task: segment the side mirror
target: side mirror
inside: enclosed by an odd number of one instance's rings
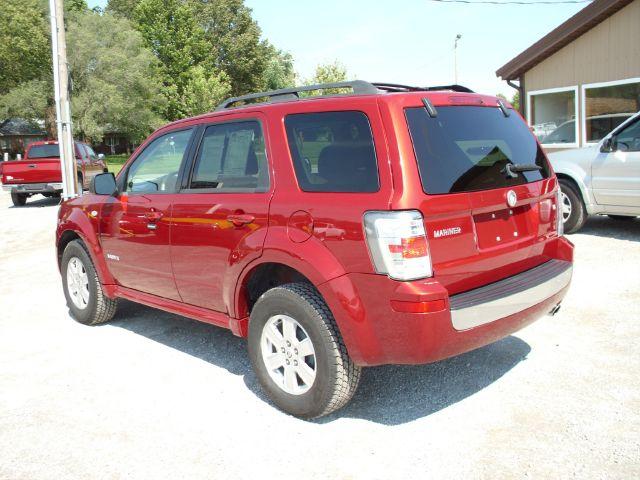
[[[603,142],[600,148],[600,152],[605,153],[609,153],[613,152],[617,150],[617,142],[615,138],[616,137],[607,137]]]
[[[105,156],[104,154],[100,153],[99,153],[97,157],[100,160],[104,160]]]
[[[114,174],[112,173],[103,173],[97,175],[92,179],[89,190],[91,194],[103,195],[107,195],[111,196],[117,193],[117,186]]]

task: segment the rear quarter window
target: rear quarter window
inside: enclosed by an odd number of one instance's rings
[[[350,111],[336,112],[307,113],[288,115],[285,119],[285,126],[290,150],[299,187],[304,191],[311,192],[375,192],[379,190],[379,182],[378,169],[370,123],[364,112]]]

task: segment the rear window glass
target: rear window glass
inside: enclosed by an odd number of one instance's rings
[[[452,193],[508,187],[538,181],[549,176],[549,169],[543,153],[534,136],[522,119],[514,111],[506,118],[499,108],[467,106],[437,107],[437,117],[431,118],[424,108],[409,108],[405,111],[418,164],[423,190],[430,194]],[[509,176],[505,170],[506,164],[537,165],[541,170],[517,172],[515,178]]]
[[[34,159],[38,158],[42,158],[59,157],[60,155],[59,150],[59,146],[56,144],[51,144],[49,145],[42,145],[32,146],[28,154],[28,158]]]
[[[288,141],[299,186],[302,190],[310,192],[376,192],[379,188],[378,170],[370,124],[364,112],[344,111],[288,115],[285,120]]]

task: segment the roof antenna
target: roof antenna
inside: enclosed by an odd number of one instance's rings
[[[428,98],[422,98],[422,101],[427,112],[430,117],[433,118],[437,117],[437,111],[433,104],[432,103]]]

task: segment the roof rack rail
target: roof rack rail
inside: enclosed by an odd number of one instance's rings
[[[448,90],[467,93],[475,93],[471,89],[457,84],[437,86],[425,87],[412,86],[390,83],[373,83],[374,86],[381,90],[389,92],[402,92],[425,91],[433,91]]]
[[[450,85],[426,87],[411,86],[391,83],[384,83],[380,82],[372,83],[360,80],[349,81],[309,85],[254,93],[241,96],[228,98],[218,105],[216,111],[224,110],[232,107],[236,103],[265,98],[267,99],[267,103],[273,103],[291,100],[299,100],[301,92],[305,92],[321,90],[345,88],[351,88],[354,95],[373,95],[385,91],[390,93],[397,92],[409,92],[428,91],[449,90],[458,92],[475,93],[470,89],[460,85]],[[329,96],[337,96],[346,94],[326,95]]]
[[[372,84],[368,82],[359,80],[349,81],[309,85],[254,93],[237,97],[232,97],[225,100],[216,108],[216,111],[225,110],[235,103],[264,98],[268,98],[268,102],[274,102],[300,99],[300,92],[341,88],[351,88],[354,95],[367,95],[379,93],[377,88]]]

